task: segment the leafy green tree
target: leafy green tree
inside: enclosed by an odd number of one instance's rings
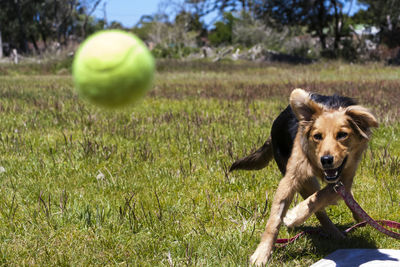
[[[233,26],[236,19],[231,12],[227,12],[223,14],[223,18],[221,21],[217,21],[214,25],[214,29],[212,30],[211,31],[208,37],[211,43],[211,44],[215,45],[228,44],[232,44],[232,36]]]
[[[113,29],[124,29],[123,25],[120,23],[116,21],[112,21],[108,28]]]
[[[38,44],[39,40],[43,42],[46,49],[49,41],[57,41],[61,44],[66,44],[69,40],[69,36],[83,37],[92,32],[104,27],[104,22],[93,18],[92,14],[102,0],[0,0],[0,30],[2,37],[2,41],[7,44],[11,48],[15,48],[20,52],[26,53],[29,52],[28,43],[32,44],[36,52],[40,52]]]
[[[369,10],[360,9],[360,10],[351,17],[349,19],[352,25],[363,24],[373,26],[377,26],[378,20],[375,18],[373,13]]]
[[[395,47],[400,45],[400,0],[381,1],[367,0],[360,0],[359,2],[367,6],[367,10],[363,11],[359,11],[354,17],[367,24],[374,25],[380,28],[380,33],[381,41],[386,44],[390,47]]]
[[[28,48],[27,37],[27,31],[25,25],[25,20],[23,16],[25,15],[25,8],[28,1],[14,0],[4,0],[0,2],[1,9],[0,24],[2,27],[3,41],[10,44],[11,47],[16,47],[21,51],[26,52]]]
[[[282,26],[296,26],[301,25],[307,27],[309,32],[315,34],[319,39],[322,49],[324,50],[328,49],[327,38],[332,36],[334,39],[334,50],[337,54],[342,37],[346,35],[348,31],[345,27],[345,17],[343,13],[344,3],[349,0],[264,0],[262,1],[257,1],[254,5],[254,9],[256,17],[264,20],[267,25],[274,25],[278,28]]]

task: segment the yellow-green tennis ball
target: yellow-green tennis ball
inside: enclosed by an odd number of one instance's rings
[[[87,38],[80,46],[76,53],[72,66],[72,70],[75,86],[79,94],[83,97],[96,104],[103,106],[112,107],[123,106],[141,98],[151,86],[154,73],[154,59],[147,47],[139,38],[132,34],[119,30],[107,30],[98,32]]]

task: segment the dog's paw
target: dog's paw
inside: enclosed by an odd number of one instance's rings
[[[297,226],[302,223],[298,221],[297,210],[298,209],[294,208],[290,210],[289,210],[283,220],[283,221],[286,226],[291,228]]]
[[[250,263],[251,265],[260,266],[265,266],[271,254],[272,247],[265,243],[260,243],[256,250],[250,258]]]

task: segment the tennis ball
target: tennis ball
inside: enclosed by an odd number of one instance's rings
[[[119,30],[107,30],[98,32],[90,36],[81,44],[76,53],[72,67],[72,71],[75,87],[80,95],[84,98],[98,105],[108,107],[115,107],[127,105],[142,97],[151,86],[154,73],[154,59],[144,43],[139,38],[132,34]]]

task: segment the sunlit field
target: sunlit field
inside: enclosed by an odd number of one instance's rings
[[[78,98],[67,71],[53,74],[39,68],[34,71],[5,66],[0,66],[0,229],[0,264],[14,266],[28,265],[47,266],[127,265],[132,266],[245,266],[257,245],[269,214],[270,205],[281,175],[275,163],[260,171],[242,171],[228,173],[230,163],[263,144],[268,136],[273,119],[286,107],[291,90],[297,87],[324,94],[338,94],[354,97],[361,104],[370,108],[379,119],[380,127],[376,129],[356,175],[353,192],[360,205],[375,219],[400,220],[400,68],[385,66],[381,64],[353,65],[337,63],[318,63],[310,65],[277,65],[224,62],[220,63],[160,61],[153,90],[138,104],[122,110],[103,110]],[[351,232],[345,241],[335,241],[323,236],[306,236],[284,248],[276,248],[270,266],[307,266],[339,248],[385,248],[400,249],[400,242],[385,236],[369,226]],[[328,207],[327,211],[334,223],[342,230],[354,224],[351,213],[341,201],[337,206]],[[311,227],[321,227],[315,217],[311,217],[302,227],[289,230],[282,226],[279,237],[285,238]],[[294,202],[302,200],[298,195]]]

